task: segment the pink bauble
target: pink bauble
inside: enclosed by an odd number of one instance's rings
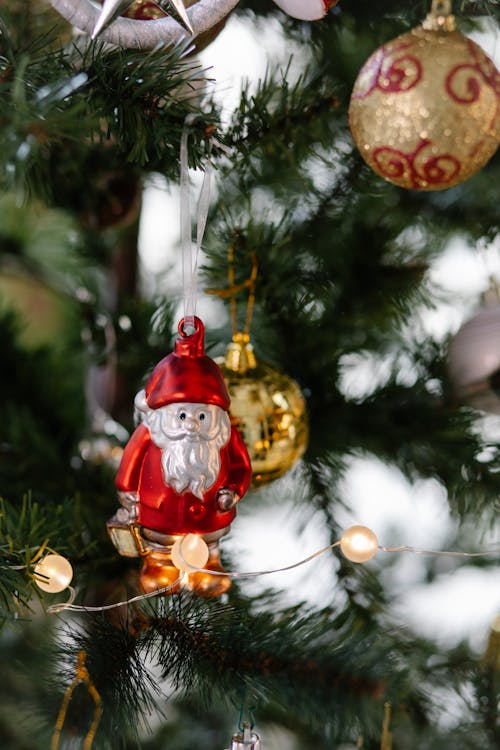
[[[500,303],[482,309],[463,325],[452,339],[448,351],[448,371],[457,399],[461,402],[483,411],[500,414],[500,397],[493,387],[497,378],[500,380]]]

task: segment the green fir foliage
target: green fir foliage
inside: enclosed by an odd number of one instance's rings
[[[137,248],[142,188],[162,175],[170,187],[179,184],[179,146],[186,117],[190,114],[189,165],[200,172],[210,158],[216,181],[205,238],[200,288],[227,288],[228,246],[234,248],[236,285],[246,282],[254,258],[258,265],[252,339],[257,356],[297,380],[306,398],[311,437],[300,465],[270,488],[254,492],[238,523],[278,502],[291,502],[303,526],[314,515],[332,544],[340,538],[342,513],[349,505],[342,485],[353,458],[374,458],[414,483],[432,479],[447,498],[453,549],[481,549],[498,529],[499,445],[493,433],[483,436],[478,412],[457,402],[446,371],[447,340],[434,340],[421,325],[421,313],[450,298],[431,278],[431,266],[456,237],[472,248],[492,243],[500,234],[500,155],[466,183],[442,192],[405,191],[384,182],[364,164],[349,134],[347,111],[351,89],[361,65],[377,46],[421,22],[430,2],[341,0],[320,23],[307,24],[288,17],[270,0],[243,0],[234,11],[240,21],[257,28],[277,19],[293,54],[285,61],[269,65],[263,80],[249,79],[232,114],[222,115],[212,70],[203,68],[190,40],[145,51],[124,50],[77,36],[44,0],[0,1],[0,444],[0,745],[3,750],[48,749],[59,708],[83,650],[89,675],[103,701],[103,715],[92,748],[111,750],[224,750],[242,718],[255,716],[265,749],[335,750],[364,736],[364,750],[379,750],[384,701],[393,704],[393,750],[495,750],[500,741],[498,656],[481,659],[467,641],[450,646],[415,631],[391,610],[396,557],[365,566],[352,564],[335,550],[326,553],[324,575],[332,576],[331,595],[314,607],[300,593],[292,605],[277,588],[256,593],[238,581],[223,599],[208,600],[185,594],[97,612],[47,614],[54,598],[36,588],[33,566],[49,550],[71,559],[78,602],[90,608],[120,602],[137,594],[139,560],[119,557],[108,540],[104,523],[116,510],[112,459],[133,428],[133,397],[153,367],[171,348],[181,294],[165,271],[166,292],[150,295],[142,287]],[[84,685],[73,692],[60,747],[82,747],[95,709]],[[496,0],[455,1],[454,10],[465,33],[490,23],[497,38],[500,7]],[[349,393],[342,378],[350,362],[385,362],[385,377],[374,377],[363,393]],[[421,587],[464,565],[464,560],[421,559]],[[207,333],[207,350],[215,357],[232,337],[227,309]],[[471,569],[492,573],[499,557],[467,559]],[[225,567],[251,571],[255,561],[225,557]],[[453,706],[454,721],[442,721],[441,707]],[[238,306],[238,324],[245,322],[244,298]]]

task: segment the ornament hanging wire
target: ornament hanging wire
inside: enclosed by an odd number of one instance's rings
[[[254,711],[256,710],[256,706],[246,706],[246,688],[245,688],[243,696],[240,707],[238,726],[240,733],[244,731],[245,726],[248,726],[252,730],[255,725]]]
[[[182,269],[182,283],[184,302],[184,333],[189,333],[188,329],[194,330],[197,298],[197,281],[198,261],[207,221],[210,202],[211,180],[211,164],[207,159],[198,205],[196,236],[196,244],[193,250],[191,220],[188,151],[189,128],[193,123],[198,115],[191,114],[186,117],[181,137],[180,154],[180,214]]]
[[[223,300],[229,298],[230,300],[231,323],[233,338],[238,334],[237,317],[237,307],[236,298],[238,294],[244,290],[248,289],[248,297],[245,318],[245,323],[242,334],[248,340],[249,336],[255,301],[255,286],[258,270],[258,263],[256,253],[251,253],[250,257],[252,265],[250,275],[248,278],[239,284],[235,284],[234,255],[234,247],[232,242],[228,249],[228,288],[222,289],[205,289],[205,293],[216,296]]]
[[[423,28],[436,31],[443,31],[450,32],[456,30],[455,19],[452,13],[452,0],[432,0],[431,10],[430,11],[422,24]]]
[[[381,746],[380,750],[392,750],[393,746],[392,741],[392,732],[390,731],[391,715],[391,703],[387,701],[384,705],[384,717],[382,731]]]
[[[85,685],[95,705],[93,720],[84,741],[83,750],[91,750],[92,745],[102,716],[102,700],[100,695],[91,679],[88,671],[85,665],[86,655],[86,651],[80,651],[77,660],[76,673],[73,680],[66,691],[55,725],[51,743],[51,750],[58,750],[59,746],[60,737],[68,709],[69,703],[75,689],[81,682]]]
[[[452,13],[452,0],[432,0],[431,13],[436,16],[446,16]]]

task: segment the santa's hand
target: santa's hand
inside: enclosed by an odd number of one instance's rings
[[[138,506],[139,497],[137,492],[125,491],[118,491],[118,498],[120,503],[126,511],[128,511],[130,522],[134,522],[137,518],[138,514],[137,506]]]
[[[222,488],[217,495],[217,505],[219,510],[223,511],[227,511],[231,509],[237,503],[240,498],[235,492],[231,490],[226,488]]]

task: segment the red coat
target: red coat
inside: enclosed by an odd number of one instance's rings
[[[118,491],[130,491],[139,493],[139,511],[138,522],[143,526],[165,534],[208,533],[224,528],[230,524],[236,515],[235,507],[225,512],[218,510],[216,500],[218,491],[222,488],[230,489],[242,497],[250,484],[252,471],[248,453],[240,433],[232,427],[229,441],[220,451],[221,465],[219,475],[213,485],[206,491],[202,500],[188,491],[178,493],[172,486],[165,484],[161,463],[161,449],[152,441],[149,430],[144,424],[139,424],[125,448],[115,481]]]

